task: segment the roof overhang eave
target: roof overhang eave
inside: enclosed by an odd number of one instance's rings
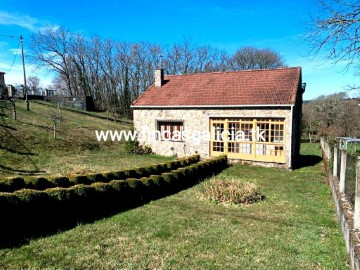
[[[251,105],[252,104],[248,105],[131,105],[130,107],[133,109],[157,109],[172,108],[176,109],[176,108],[180,109],[185,108],[195,108],[193,109],[202,108],[255,108],[276,107],[291,107],[295,105],[293,104],[261,104],[255,105],[257,104]]]

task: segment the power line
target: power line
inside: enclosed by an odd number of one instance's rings
[[[7,73],[11,73],[9,72],[11,71],[14,64],[17,56],[19,52],[20,44],[21,43],[19,43],[16,53],[14,56],[12,63]]]

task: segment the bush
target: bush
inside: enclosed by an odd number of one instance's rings
[[[141,178],[147,176],[147,172],[146,168],[140,167],[142,168],[137,168],[135,169],[136,177],[137,178]]]
[[[166,165],[167,170],[169,171],[174,170],[178,168],[177,164],[173,161],[165,163]]]
[[[68,178],[66,177],[57,177],[53,179],[52,180],[52,181],[56,187],[61,187],[66,188],[71,186],[72,184]]]
[[[136,172],[136,170],[132,169],[128,170],[126,170],[124,171],[125,179],[133,178],[137,178],[138,176]]]
[[[136,154],[143,155],[152,154],[152,150],[149,146],[141,145],[137,138],[134,140],[127,140],[125,144],[125,151],[130,154]]]
[[[116,177],[115,173],[111,173],[111,172],[109,173],[104,173],[103,175],[106,180],[106,182],[109,182],[118,178]]]
[[[158,169],[157,166],[149,166],[144,168],[146,172],[146,177],[150,176],[151,175],[157,174]]]
[[[72,189],[69,189],[61,187],[55,187],[57,188],[52,188],[48,189],[45,191],[48,196],[55,199],[59,202],[63,203],[67,202],[68,203],[72,201],[74,196],[74,193]]]
[[[73,193],[76,201],[76,203],[81,202],[92,202],[97,203],[94,201],[95,197],[95,188],[91,186],[82,184],[78,184],[80,185],[75,185],[70,188],[70,191],[71,189]]]
[[[103,174],[100,173],[96,174],[88,175],[88,179],[93,183],[100,182],[107,182],[107,179]]]
[[[114,175],[115,178],[112,180],[125,180],[126,178],[125,172],[123,171],[117,171],[119,172],[115,172]]]
[[[56,187],[56,185],[52,182],[45,178],[41,177],[39,178],[35,178],[27,179],[25,182],[26,188],[30,189],[39,190],[43,190]]]
[[[80,220],[88,219],[95,215],[94,211],[94,207],[97,203],[96,198],[96,191],[94,187],[87,185],[81,184],[70,187],[72,188],[69,189],[72,190],[74,196],[72,213],[73,211],[75,215],[74,214],[75,219]]]
[[[128,193],[130,188],[128,182],[124,180],[111,180],[109,184],[120,194],[124,194]]]
[[[165,182],[162,176],[158,175],[152,175],[148,178],[152,180],[157,187],[162,188],[165,184]]]
[[[12,192],[20,189],[25,188],[25,183],[23,178],[17,177],[16,178],[8,179],[0,181],[0,192]]]
[[[77,176],[73,176],[69,178],[70,182],[74,183],[75,184],[83,184],[88,185],[92,183],[88,178],[86,175],[79,175]]]
[[[110,183],[105,183],[97,182],[90,185],[95,189],[96,202],[97,203],[93,205],[96,207],[96,211],[101,212],[107,213],[111,212],[117,208],[117,204],[115,203],[117,195],[117,192]]]
[[[203,185],[203,195],[210,200],[220,203],[231,204],[247,204],[255,202],[260,200],[264,197],[261,193],[260,188],[253,183],[243,182],[237,179],[215,179],[208,182]]]

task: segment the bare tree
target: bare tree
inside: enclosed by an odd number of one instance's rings
[[[52,121],[53,127],[53,138],[56,139],[57,137],[57,125],[60,124],[63,119],[62,115],[61,117],[61,112],[60,105],[58,105],[58,110],[49,110],[47,113],[48,118]]]
[[[321,51],[325,51],[327,54],[327,59],[333,60],[336,63],[340,61],[345,61],[348,66],[354,64],[358,65],[359,55],[360,50],[359,46],[360,14],[360,2],[356,0],[318,0],[319,6],[318,15],[313,17],[312,22],[312,26],[307,33],[306,37],[312,48],[312,53],[317,54]]]
[[[308,104],[303,106],[303,132],[306,132],[310,137],[313,135],[338,136],[357,136],[359,127],[359,112],[357,104],[358,104],[357,100],[348,99],[345,93],[336,93],[325,96],[320,96]]]
[[[71,64],[70,66],[71,60],[70,48],[72,40],[72,35],[69,31],[62,28],[56,29],[51,27],[47,27],[37,33],[33,34],[31,38],[31,59],[35,62],[41,67],[45,67],[52,71],[54,71],[61,75],[66,81],[67,87],[71,96],[73,93],[72,75]]]
[[[280,54],[270,49],[259,49],[252,47],[244,47],[237,50],[234,54],[229,60],[229,68],[233,70],[242,70],[259,69],[274,68],[281,67],[285,66],[284,60]]]
[[[245,69],[277,67],[284,64],[280,54],[268,49],[260,50],[250,47],[241,49],[233,55],[229,55],[225,52],[208,46],[198,46],[192,43],[191,39],[184,38],[183,42],[166,46],[144,42],[129,43],[125,42],[116,42],[110,39],[103,40],[98,36],[87,38],[80,34],[72,33],[62,28],[56,29],[49,27],[32,36],[32,51],[31,55],[34,62],[41,66],[45,66],[49,69],[56,72],[57,76],[53,82],[53,88],[59,92],[72,96],[79,95],[91,96],[94,101],[96,108],[115,114],[129,115],[131,102],[135,99],[153,83],[154,77],[154,70],[160,65],[164,68],[167,74],[185,74],[199,72],[222,71]]]
[[[36,76],[29,76],[27,79],[27,85],[32,94],[37,94],[35,93],[39,90],[40,86],[40,78]]]
[[[343,105],[342,110],[338,116],[335,123],[338,127],[341,136],[352,137],[360,137],[360,112],[359,105],[358,107],[359,101],[356,99],[348,99],[346,100],[345,100]]]

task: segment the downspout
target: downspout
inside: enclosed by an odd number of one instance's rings
[[[293,125],[293,111],[294,105],[291,105],[291,116],[290,120],[291,132],[290,141],[289,158],[288,165],[289,169],[292,169],[292,152],[293,144],[292,146],[293,140],[293,134],[294,130]]]

